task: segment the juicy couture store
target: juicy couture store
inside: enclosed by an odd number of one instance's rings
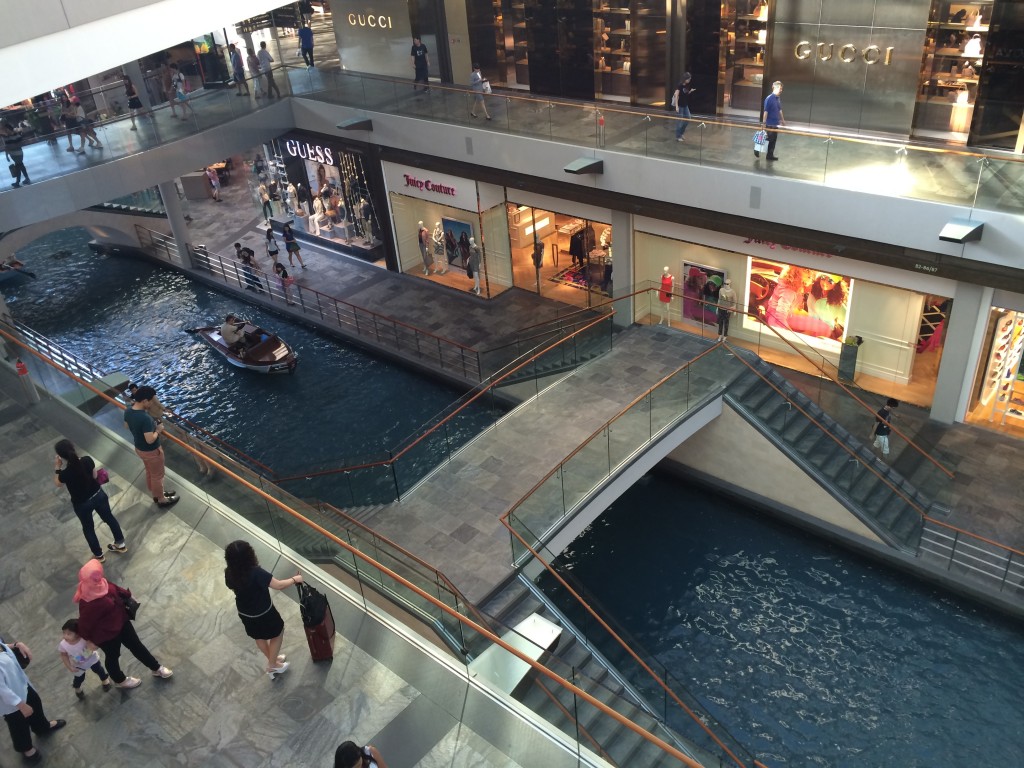
[[[757,239],[752,232],[748,236],[719,233],[653,220],[637,219],[634,246],[635,282],[661,281],[667,267],[674,288],[670,302],[636,303],[636,322],[660,322],[663,312],[671,325],[713,338],[718,335],[717,314],[707,303],[714,304],[723,285],[729,280],[745,313],[732,316],[728,341],[756,348],[764,359],[782,366],[811,372],[810,366],[794,347],[813,360],[824,358],[846,379],[864,389],[923,406],[931,406],[943,348],[945,319],[952,307],[955,283],[947,279],[890,268]]]
[[[399,271],[487,297],[498,295],[512,285],[503,187],[383,160],[382,166],[394,230],[394,238]]]

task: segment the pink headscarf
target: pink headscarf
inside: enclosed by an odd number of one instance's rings
[[[92,559],[85,564],[79,571],[79,584],[73,599],[74,602],[89,602],[106,595],[110,586],[104,577],[103,566],[98,560]]]

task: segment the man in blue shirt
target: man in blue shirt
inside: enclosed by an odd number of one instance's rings
[[[124,421],[126,426],[132,433],[136,453],[143,461],[148,489],[153,500],[159,507],[170,507],[177,503],[179,499],[174,491],[164,492],[163,481],[165,472],[164,453],[160,443],[160,437],[164,430],[163,423],[156,423],[147,411],[156,395],[155,389],[148,386],[141,386],[132,394],[133,406],[124,412]]]
[[[304,24],[298,32],[302,56],[308,68],[314,67],[313,54],[313,49],[314,45],[313,38],[313,31],[308,25]]]
[[[775,148],[778,136],[777,128],[785,125],[780,96],[783,89],[782,81],[775,81],[772,85],[772,93],[765,99],[762,120],[762,125],[765,127],[768,139],[767,160],[772,161],[779,160],[775,153]],[[760,152],[755,149],[755,156],[760,157]]]

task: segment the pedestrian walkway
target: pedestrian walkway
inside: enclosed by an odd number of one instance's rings
[[[473,729],[461,700],[472,693],[457,664],[429,642],[408,640],[402,627],[334,594],[331,599],[338,630],[332,663],[311,662],[293,589],[274,596],[286,625],[283,650],[292,667],[273,683],[262,670],[266,663],[236,616],[233,598],[223,581],[223,545],[241,537],[254,542],[262,565],[282,579],[296,572],[297,565],[211,508],[196,490],[178,484],[182,500],[170,513],[157,513],[142,490],[141,465],[125,444],[119,446],[48,398],[28,409],[20,400],[12,372],[0,368],[0,477],[4,477],[4,504],[0,514],[5,543],[0,558],[0,633],[8,641],[25,641],[35,656],[27,673],[41,696],[48,717],[68,720],[61,732],[35,740],[47,766],[66,768],[93,766],[244,766],[248,768],[289,768],[331,765],[335,748],[346,739],[377,745],[392,768],[464,765],[500,768],[528,765],[531,750],[548,750],[547,742],[502,705],[473,693],[478,715],[518,737],[493,745]],[[131,589],[142,604],[136,624],[141,639],[174,674],[169,680],[155,680],[127,652],[121,656],[126,672],[144,679],[139,689],[103,691],[91,675],[84,685],[85,699],[77,700],[56,648],[63,622],[78,615],[72,599],[80,566],[90,556],[66,491],[52,487],[53,443],[62,436],[71,436],[82,451],[100,458],[111,470],[110,494],[113,510],[126,534],[127,554],[107,554],[106,577]],[[4,766],[14,764],[6,734],[0,740]],[[323,573],[304,568],[310,582],[320,586]],[[563,752],[564,760],[545,764],[576,765],[574,756]],[[97,529],[102,543],[108,533],[105,527]],[[508,756],[519,749],[521,763]]]

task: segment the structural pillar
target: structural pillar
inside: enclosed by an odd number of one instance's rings
[[[192,268],[191,251],[188,228],[181,206],[175,181],[171,180],[158,185],[167,215],[169,224],[177,247],[178,258],[181,264],[187,267]]]
[[[614,299],[630,294],[634,290],[632,249],[633,237],[633,218],[631,214],[621,211],[611,210],[612,239],[612,280],[613,286],[612,295]],[[616,313],[612,323],[617,327],[626,328],[634,322],[634,297],[614,304]]]
[[[974,377],[964,373],[974,371],[977,358],[984,340],[994,288],[960,282],[957,286],[952,308],[945,324],[945,336],[930,416],[941,423],[950,424],[964,419],[974,384]]]

